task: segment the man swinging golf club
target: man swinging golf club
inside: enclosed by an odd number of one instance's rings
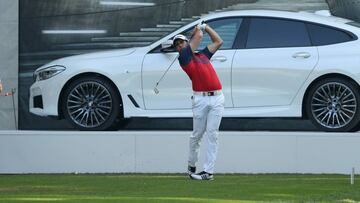
[[[188,164],[188,172],[191,179],[200,180],[213,180],[214,169],[218,148],[218,132],[224,109],[224,96],[222,92],[222,86],[218,77],[213,67],[210,62],[210,59],[213,55],[221,46],[223,41],[220,37],[211,27],[204,23],[202,23],[195,27],[190,41],[183,35],[176,35],[173,39],[173,45],[179,54],[179,62],[182,68],[188,75],[192,82],[192,87],[194,92],[192,97],[193,121],[193,131],[189,141],[190,146]],[[199,173],[196,173],[196,164],[198,160],[200,142],[205,132],[206,132],[206,139],[208,146],[203,171]],[[199,52],[195,53],[203,37],[203,31],[206,31],[209,35],[212,41],[208,46]]]

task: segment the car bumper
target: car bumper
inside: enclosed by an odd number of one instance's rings
[[[50,79],[42,81],[38,81],[33,84],[30,88],[29,107],[29,111],[34,114],[36,115],[43,116],[57,116],[59,115],[58,110],[58,100],[61,89],[61,85],[60,84],[53,82],[51,77]]]

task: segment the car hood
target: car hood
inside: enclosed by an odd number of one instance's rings
[[[76,55],[62,58],[52,61],[51,62],[44,65],[37,69],[38,70],[51,66],[56,65],[65,65],[74,61],[78,61],[92,59],[108,58],[115,57],[124,56],[132,54],[134,51],[135,53],[136,48],[127,48],[125,49],[116,50],[106,51],[96,52],[84,54]]]
[[[91,59],[102,58],[115,57],[128,55],[132,53],[137,49],[133,48],[128,48],[126,49],[115,50],[107,51],[96,52],[90,53],[77,55],[63,58],[61,59]]]

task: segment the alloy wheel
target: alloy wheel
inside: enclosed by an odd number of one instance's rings
[[[73,122],[82,127],[87,128],[93,128],[101,125],[106,122],[111,115],[113,102],[112,97],[108,89],[103,85],[97,82],[89,81],[84,82],[80,83],[72,89],[68,95],[66,102],[68,113]]]
[[[322,85],[316,89],[311,99],[311,112],[316,121],[321,125],[327,128],[333,129],[337,129],[345,126],[349,124],[353,119],[356,113],[357,109],[357,102],[356,97],[353,91],[349,87],[342,83],[336,82],[329,82]]]

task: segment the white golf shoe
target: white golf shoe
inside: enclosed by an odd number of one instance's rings
[[[190,177],[191,179],[196,180],[212,180],[214,179],[213,174],[208,173],[204,171],[201,172],[196,174],[191,174]]]

